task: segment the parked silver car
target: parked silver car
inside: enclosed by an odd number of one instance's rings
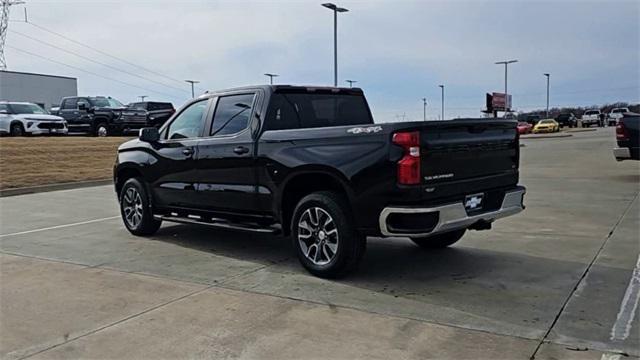
[[[62,117],[51,115],[41,107],[35,104],[26,102],[0,102],[0,134],[9,134],[13,136],[22,136],[28,134],[32,135],[45,134],[68,134],[67,123]]]

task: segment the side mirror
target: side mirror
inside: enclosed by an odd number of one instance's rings
[[[158,141],[160,137],[159,130],[155,127],[146,127],[148,128],[143,128],[139,130],[139,140],[144,142],[153,143]]]
[[[78,103],[78,109],[81,111],[87,111],[88,109],[88,107],[86,103]]]

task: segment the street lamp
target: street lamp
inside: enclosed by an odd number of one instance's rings
[[[426,121],[426,112],[427,102],[426,98],[422,98],[423,102],[423,121]]]
[[[507,83],[508,71],[507,69],[509,64],[518,62],[518,60],[507,60],[509,61],[505,61],[495,62],[495,64],[504,64],[505,68],[505,111],[504,116],[506,119],[507,111],[508,94],[507,89]]]
[[[441,100],[442,104],[441,105],[441,109],[442,115],[441,120],[444,120],[444,116],[445,112],[444,107],[444,85],[438,85],[441,89]]]
[[[349,9],[339,7],[332,3],[323,3],[322,6],[334,11],[334,16],[334,86],[337,87],[338,80],[338,73],[337,52],[337,12],[347,12]]]
[[[270,85],[273,85],[273,79],[274,77],[278,77],[279,75],[277,74],[267,73],[263,74],[268,77],[269,77],[270,81]]]
[[[195,97],[194,87],[194,84],[198,83],[201,81],[191,80],[186,80],[184,81],[191,84],[192,99],[193,98]]]
[[[143,96],[137,96],[139,97],[141,102],[144,102],[144,99],[149,96],[145,95],[141,95]]]
[[[357,83],[357,81],[353,80],[345,80],[345,82],[349,83],[349,87],[352,88],[354,83]]]
[[[550,75],[551,74],[547,73],[542,74],[546,77],[547,83],[547,89],[546,108],[546,116],[548,119],[549,115],[549,89]]]

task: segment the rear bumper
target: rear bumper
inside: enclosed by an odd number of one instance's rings
[[[523,186],[507,192],[506,192],[501,205],[499,209],[482,213],[472,214],[468,214],[462,201],[433,207],[387,207],[382,210],[379,217],[379,222],[380,232],[385,236],[400,236],[423,237],[459,229],[466,228],[476,223],[481,222],[489,223],[497,219],[513,215],[518,213],[524,210],[523,200],[526,190]],[[395,231],[389,228],[387,220],[391,214],[426,214],[433,215],[437,220],[434,225],[429,226],[421,231],[401,232]]]
[[[623,147],[617,147],[613,149],[613,154],[615,158],[617,161],[630,160],[630,159],[635,160],[640,160],[640,148],[635,147],[631,148],[629,147],[625,147],[621,146]]]

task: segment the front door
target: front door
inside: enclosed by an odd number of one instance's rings
[[[187,107],[162,131],[160,140],[155,146],[156,162],[151,164],[153,168],[151,173],[156,174],[152,184],[154,198],[158,206],[164,208],[193,208],[196,202],[195,190],[196,186],[196,159],[198,149],[197,145],[203,134],[206,115],[210,100],[204,99],[193,103]]]
[[[197,159],[198,169],[197,200],[199,208],[215,212],[248,215],[255,213],[258,190],[254,162],[254,143],[252,133],[258,119],[254,114],[254,109],[260,98],[259,94],[254,92],[227,95],[218,97],[215,109],[211,114],[207,123],[208,135],[199,142]]]

